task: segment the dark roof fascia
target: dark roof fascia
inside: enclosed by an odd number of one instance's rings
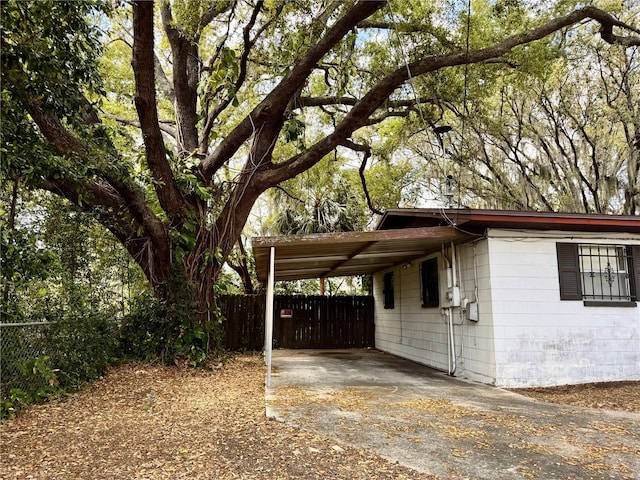
[[[640,233],[640,216],[631,216],[596,214],[510,211],[504,210],[444,209],[391,209],[385,213],[376,228],[381,230],[401,228],[452,225],[477,232],[487,228],[523,229],[542,230],[560,230],[594,232],[613,232]]]

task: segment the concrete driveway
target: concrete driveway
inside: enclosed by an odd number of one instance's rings
[[[273,354],[272,386],[267,392],[267,415],[271,418],[315,432],[353,446],[374,451],[384,457],[419,471],[436,475],[444,479],[640,479],[640,415],[636,414],[558,405],[536,401],[505,390],[457,379],[397,357],[372,350],[275,350]]]

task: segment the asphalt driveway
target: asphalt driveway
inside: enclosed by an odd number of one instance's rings
[[[640,414],[549,404],[496,388],[462,380],[375,350],[275,350],[273,354],[272,386],[267,392],[267,416],[330,437],[347,444],[374,451],[387,458],[419,471],[437,475],[444,479],[640,479]]]

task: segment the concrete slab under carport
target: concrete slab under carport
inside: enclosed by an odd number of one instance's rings
[[[446,374],[376,350],[274,350],[271,388],[267,388],[267,415],[271,418],[315,432],[353,446],[374,451],[384,457],[420,471],[448,479],[637,479],[640,471],[640,415],[543,403],[505,390],[450,377]]]

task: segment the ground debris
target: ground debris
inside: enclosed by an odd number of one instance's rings
[[[396,406],[414,411],[421,410],[431,413],[436,414],[449,420],[457,420],[466,417],[479,415],[478,412],[466,407],[453,404],[451,401],[443,399],[421,398],[395,404]]]
[[[325,479],[432,479],[436,477],[418,473],[377,456],[267,419],[264,408],[264,367],[261,355],[245,354],[231,358],[222,367],[207,371],[198,371],[187,368],[140,364],[130,364],[111,369],[103,379],[62,401],[33,406],[21,415],[0,425],[3,479],[144,479]],[[357,400],[363,404],[366,399],[364,395]]]
[[[592,408],[599,408],[640,413],[640,381],[620,381],[618,382],[604,382],[541,388],[542,387],[512,389],[514,392],[544,401]]]

